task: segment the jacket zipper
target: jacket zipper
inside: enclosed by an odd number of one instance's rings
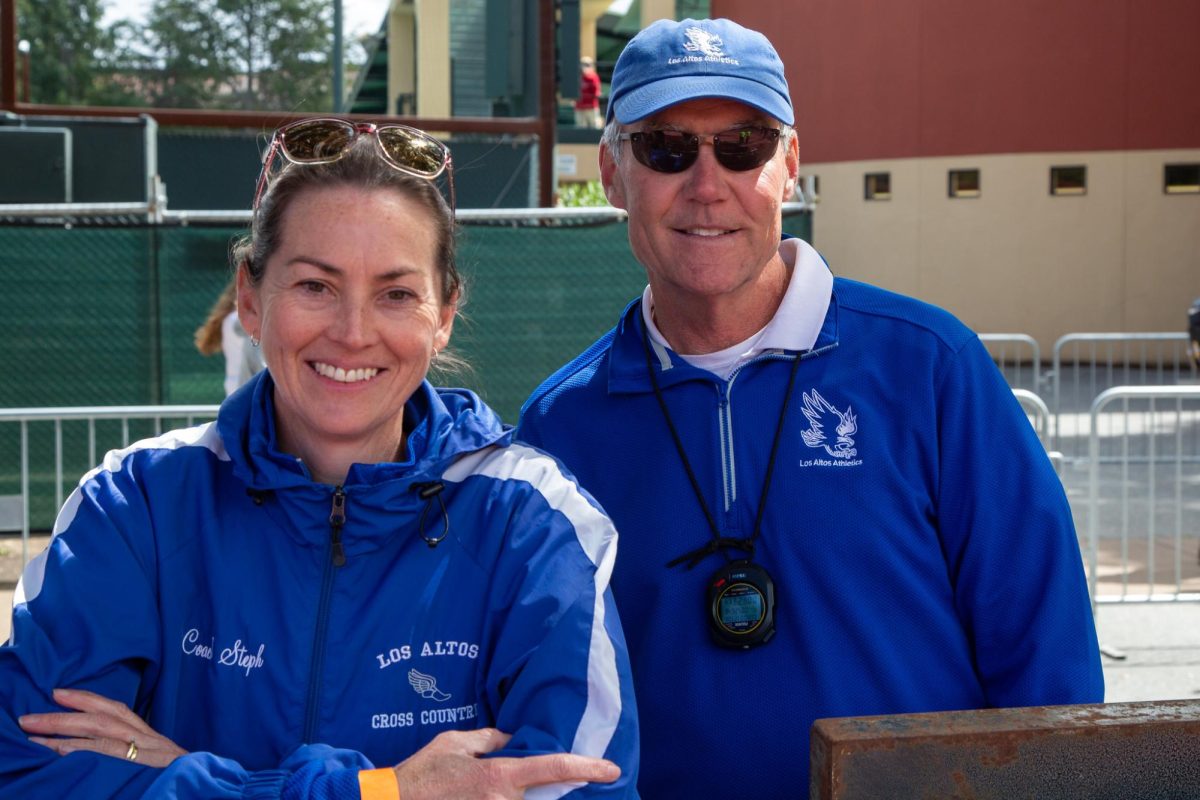
[[[320,691],[330,603],[334,576],[334,568],[343,566],[346,560],[341,538],[343,527],[345,523],[345,504],[346,496],[343,488],[340,484],[335,487],[329,521],[331,529],[330,556],[324,568],[311,663],[309,687],[305,715],[303,743],[313,743],[315,739],[320,701]]]
[[[724,490],[724,510],[727,515],[736,499],[736,473],[734,461],[734,456],[732,426],[732,415],[730,409],[732,384],[735,374],[723,388],[718,385],[719,398],[718,403],[718,417],[722,472],[722,483]]]
[[[738,367],[724,384],[724,392],[719,384],[717,390],[719,395],[718,408],[718,419],[721,441],[722,480],[725,493],[725,513],[729,513],[737,497],[737,482],[732,425],[732,390],[734,381],[746,366],[762,361],[787,358],[776,352],[767,351]],[[827,347],[820,350],[809,350],[800,353],[795,357],[804,360],[824,352],[831,347]]]
[[[331,528],[331,558],[333,566],[339,567],[344,565],[346,560],[341,537],[343,527],[345,523],[345,493],[342,486],[338,484],[333,495],[332,509],[329,520]]]

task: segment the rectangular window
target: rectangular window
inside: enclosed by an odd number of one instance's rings
[[[1050,194],[1055,195],[1085,195],[1087,190],[1087,167],[1082,166],[1072,166],[1052,167],[1050,173]]]
[[[948,196],[954,198],[972,198],[979,197],[981,193],[980,169],[963,169],[961,170],[950,170],[948,174]]]
[[[890,200],[891,196],[890,183],[890,173],[884,172],[880,173],[869,173],[865,174],[864,185],[864,197],[868,200]]]
[[[1164,166],[1164,192],[1168,194],[1193,194],[1200,193],[1200,163],[1190,164],[1168,164]]]

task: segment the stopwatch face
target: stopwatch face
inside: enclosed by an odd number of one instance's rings
[[[745,649],[766,643],[775,633],[774,609],[775,601],[774,583],[764,568],[747,560],[724,565],[710,580],[708,586],[710,629],[715,642],[722,647]]]
[[[716,618],[719,625],[731,633],[742,634],[751,632],[761,624],[765,615],[766,605],[764,594],[756,587],[747,583],[735,583],[728,586],[719,596],[717,601]]]

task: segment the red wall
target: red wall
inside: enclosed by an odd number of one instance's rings
[[[987,153],[1185,148],[1200,148],[1200,3],[1196,0],[823,0],[711,0],[712,15],[728,17],[767,34],[784,60],[801,136],[802,160],[814,162]]]

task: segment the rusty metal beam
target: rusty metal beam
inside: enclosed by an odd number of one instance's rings
[[[555,55],[556,13],[554,0],[538,0],[539,95],[537,116],[502,118],[465,117],[439,118],[343,114],[346,118],[368,120],[385,119],[430,131],[457,133],[477,133],[531,135],[539,137],[538,188],[539,205],[550,208],[554,203],[554,154],[557,120],[557,88],[555,84]],[[136,107],[114,107],[47,105],[19,102],[17,98],[15,8],[16,0],[0,0],[0,23],[6,35],[0,38],[0,107],[26,116],[68,116],[123,117],[148,115],[164,126],[222,127],[270,130],[294,120],[310,117],[311,113],[293,113],[266,111],[241,111]]]
[[[37,104],[18,101],[17,62],[16,0],[0,0],[0,27],[5,33],[0,39],[0,109],[30,116],[55,116],[134,117],[144,114],[153,118],[161,125],[239,128],[273,128],[294,120],[311,117],[314,113],[296,113],[262,110],[246,111],[137,107],[111,107]],[[433,131],[528,135],[553,137],[556,114],[553,74],[554,22],[553,0],[541,0],[540,46],[542,50],[542,94],[546,92],[545,82],[549,81],[550,116],[540,112],[538,116],[505,118],[475,117],[432,118],[394,115],[383,117],[389,121]],[[339,114],[349,119],[378,120],[381,115]],[[545,71],[547,35],[549,44],[549,74]]]
[[[292,121],[314,116],[311,112],[303,113],[264,111],[242,111],[137,107],[109,107],[31,104],[17,102],[11,107],[16,113],[32,116],[71,116],[126,117],[144,115],[152,117],[161,125],[234,128],[274,128]],[[378,121],[382,119],[431,131],[443,131],[459,133],[501,133],[539,135],[543,132],[543,122],[536,117],[491,118],[487,117],[463,117],[441,118],[352,114],[338,114],[341,118]]]
[[[16,46],[17,42],[15,0],[0,0],[0,30],[3,34],[0,38],[0,110],[13,109],[17,103],[17,87],[18,83],[16,74],[17,52]]]
[[[538,110],[540,122],[538,145],[539,160],[538,179],[538,190],[539,206],[545,208],[554,206],[554,153],[556,141],[557,109],[557,88],[555,84],[556,14],[554,0],[539,0],[539,91]]]
[[[816,720],[812,730],[810,750],[810,797],[814,800],[857,800],[861,798],[970,798],[974,800],[1053,797],[1068,800],[1124,800],[1128,798],[1200,798],[1200,699],[982,710]]]

